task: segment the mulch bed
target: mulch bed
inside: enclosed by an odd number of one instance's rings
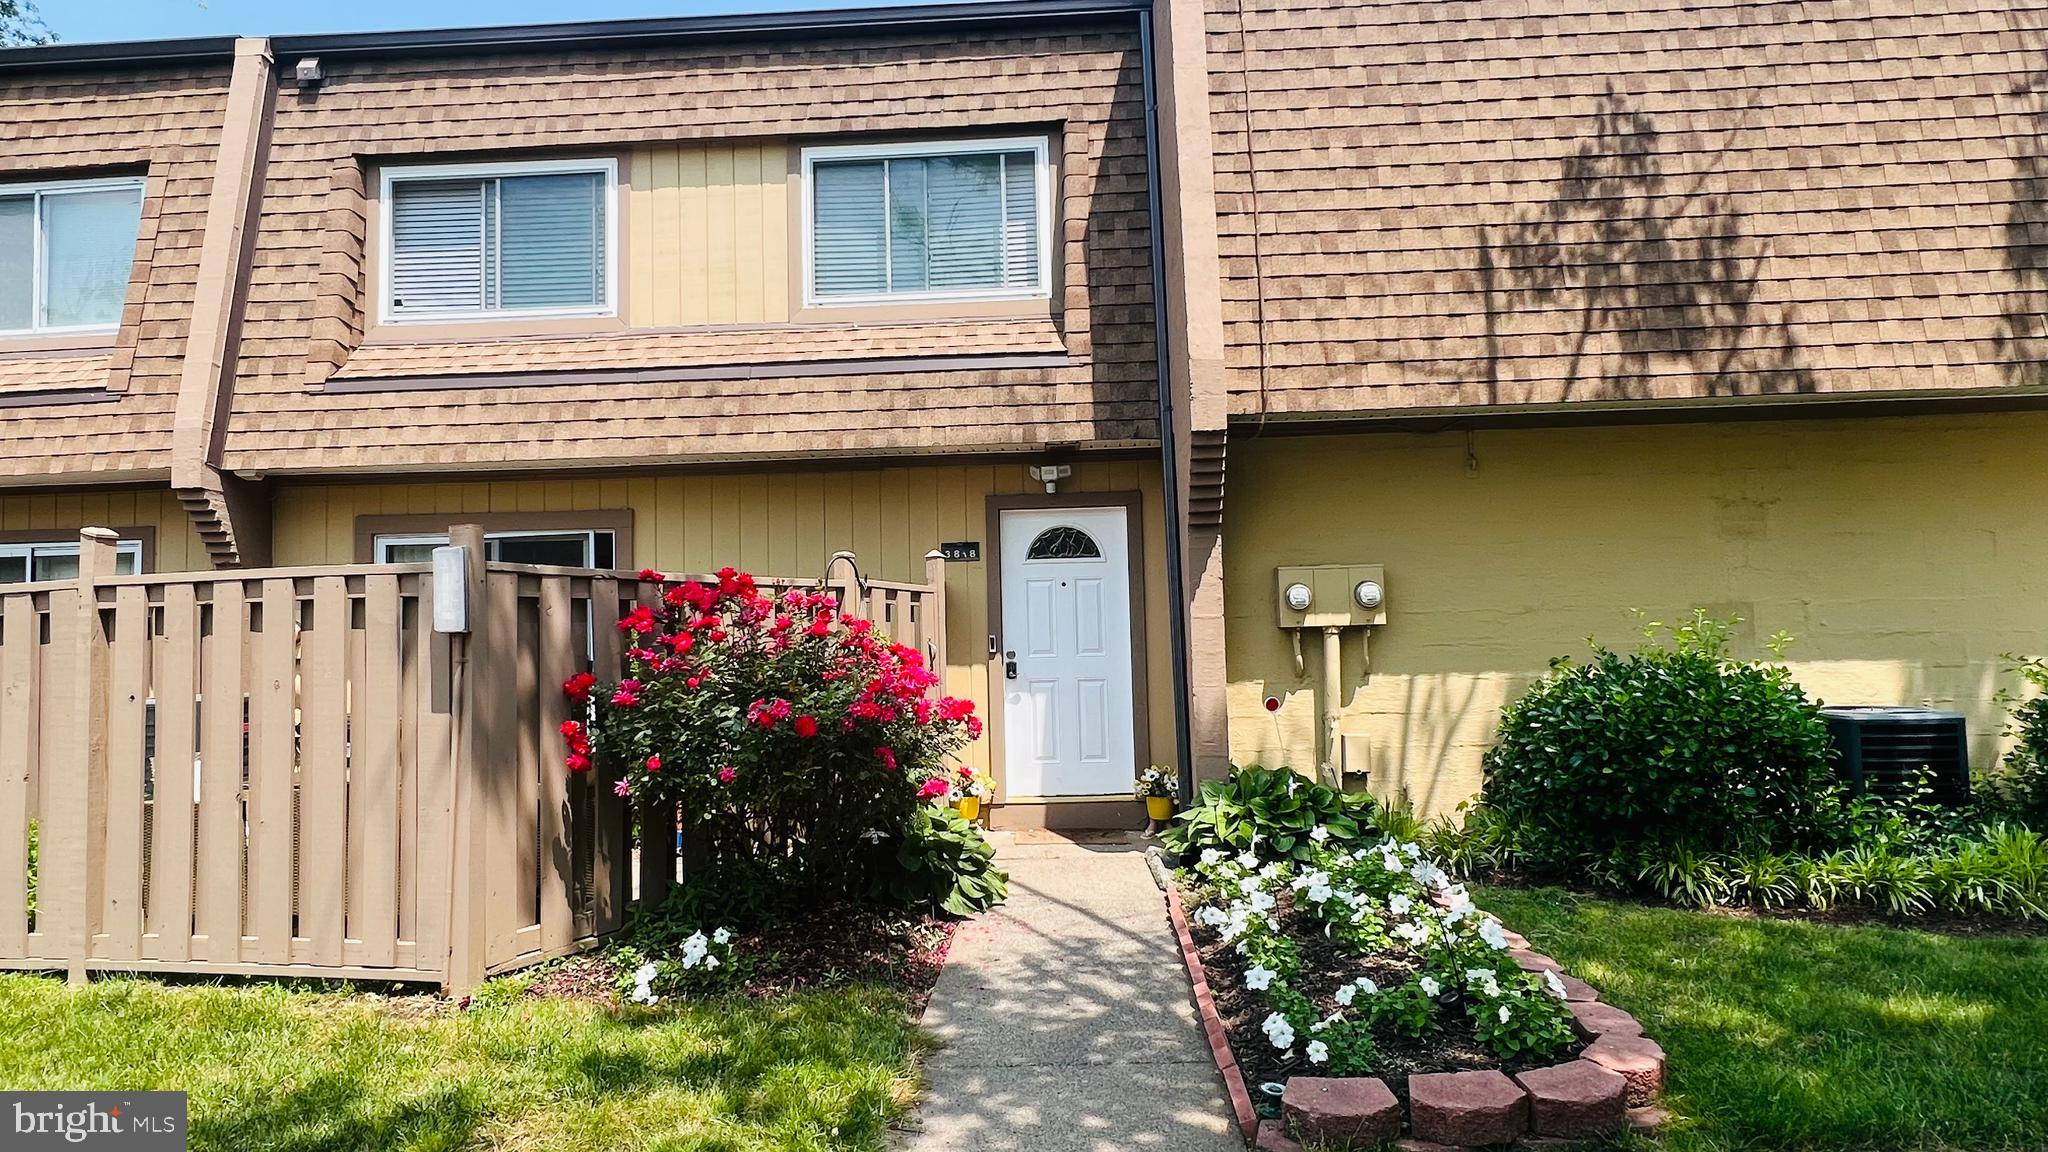
[[[778,918],[775,922],[736,932],[734,955],[745,968],[737,993],[758,999],[860,983],[880,983],[896,988],[911,1000],[913,1012],[922,1013],[949,951],[955,924],[948,920],[856,905],[829,905],[800,910]],[[534,980],[528,995],[616,1002],[617,967],[608,956],[598,953],[571,959],[549,967]]]
[[[1214,929],[1195,923],[1190,925],[1219,1016],[1228,1034],[1233,1055],[1254,1093],[1261,1082],[1286,1080],[1294,1075],[1326,1075],[1308,1063],[1297,1045],[1295,1057],[1285,1058],[1266,1038],[1260,1026],[1271,1010],[1259,994],[1243,986],[1241,969],[1244,962]],[[1379,1056],[1376,1071],[1405,1105],[1408,1075],[1417,1073],[1497,1069],[1509,1074],[1572,1060],[1586,1045],[1577,1041],[1569,1048],[1537,1059],[1502,1061],[1478,1041],[1469,1018],[1460,1010],[1443,1009],[1437,1014],[1438,1030],[1417,1040],[1382,1028],[1373,1030]],[[1323,936],[1321,924],[1293,912],[1293,892],[1279,896],[1276,908],[1284,930],[1299,946],[1303,965],[1291,985],[1318,1003],[1327,1004],[1337,987],[1365,975],[1383,987],[1399,986],[1412,978],[1413,966],[1385,957],[1362,956]]]

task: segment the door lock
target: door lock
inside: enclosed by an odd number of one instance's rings
[[[1005,664],[1005,678],[1012,680],[1017,679],[1017,664],[1015,651],[1004,652]]]

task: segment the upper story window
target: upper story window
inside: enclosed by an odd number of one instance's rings
[[[78,577],[80,550],[77,542],[0,544],[0,584],[39,581],[72,580]],[[115,574],[130,575],[140,572],[142,561],[142,542],[138,540],[121,540],[116,543]]]
[[[0,334],[33,336],[113,330],[118,327],[132,272],[140,221],[143,181],[133,178],[0,185]]]
[[[390,322],[598,316],[614,315],[616,307],[616,163],[608,159],[496,165],[480,164],[387,169],[383,172],[383,321]]]
[[[806,302],[814,306],[989,299],[1045,298],[1050,295],[1051,201],[1046,140],[1039,138],[958,142],[809,148],[803,154]]]

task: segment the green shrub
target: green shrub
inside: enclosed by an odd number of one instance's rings
[[[916,812],[905,833],[896,856],[897,872],[887,881],[890,895],[908,906],[964,917],[984,911],[1007,898],[1007,875],[993,865],[994,851],[976,826],[950,809],[925,804]]]
[[[1519,828],[1519,849],[1540,867],[1566,869],[1621,849],[1680,844],[1701,852],[1810,846],[1836,835],[1842,806],[1827,757],[1828,737],[1815,704],[1781,665],[1733,659],[1727,652],[1728,627],[1697,611],[1665,647],[1653,643],[1628,656],[1598,646],[1589,664],[1556,661],[1550,674],[1504,711],[1497,742],[1484,759],[1484,801]],[[1644,634],[1653,641],[1660,626],[1652,624]]]
[[[1366,830],[1360,819],[1372,806],[1370,797],[1347,795],[1287,770],[1270,770],[1254,765],[1234,769],[1229,779],[1203,782],[1195,804],[1179,814],[1161,836],[1168,848],[1186,858],[1210,848],[1234,852],[1256,849],[1262,857],[1309,860],[1316,845],[1310,833],[1320,826],[1324,839],[1333,846],[1348,847],[1361,843]]]
[[[1990,816],[2048,830],[2048,659],[2007,657],[2031,694],[2027,696],[2001,691],[1999,699],[2011,709],[2005,734],[2016,742],[1997,768],[1983,776],[1978,789],[1980,805]]]
[[[691,819],[687,834],[695,861],[768,875],[796,900],[867,893],[891,869],[896,845],[925,801],[948,795],[960,777],[952,759],[983,730],[970,701],[931,694],[939,679],[916,649],[891,642],[868,621],[843,611],[826,592],[793,590],[772,598],[749,575],[726,567],[715,583],[673,582],[648,569],[641,580],[661,583],[658,604],[642,604],[618,621],[630,673],[613,685],[581,673],[562,685],[577,717],[562,724],[568,772],[608,767],[620,794],[670,812],[678,805]]]

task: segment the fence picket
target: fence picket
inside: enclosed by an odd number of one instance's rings
[[[303,633],[300,778],[300,838],[297,936],[305,942],[302,949],[295,941],[294,954],[310,964],[339,965],[343,958],[348,787],[346,752],[347,689],[345,667],[350,622],[344,577],[322,577],[314,579],[311,623]]]
[[[194,924],[197,737],[200,644],[200,612],[192,584],[169,585],[164,591],[163,661],[158,675],[156,756],[154,760],[151,830],[150,895],[146,923],[155,940],[145,953],[162,962],[181,963],[191,959]]]
[[[448,637],[431,629],[431,605],[434,593],[431,576],[421,576],[414,611],[407,658],[414,689],[406,700],[415,725],[409,745],[415,758],[411,778],[417,785],[405,795],[407,818],[415,843],[410,894],[404,897],[412,912],[416,965],[443,973],[449,960],[449,892],[452,881],[454,766],[451,756],[451,706],[445,698],[450,661]],[[437,704],[437,682],[444,698]]]
[[[400,778],[398,705],[402,682],[399,669],[401,607],[397,576],[377,575],[365,577],[364,675],[353,688],[359,725],[351,742],[350,828],[362,828],[361,837],[351,834],[351,844],[363,845],[352,861],[348,933],[361,942],[364,963],[387,966],[395,963],[398,915],[397,906]]]
[[[261,583],[262,632],[253,652],[252,715],[252,762],[250,766],[249,932],[254,938],[247,950],[251,957],[267,963],[288,963],[292,959],[296,775],[298,599],[292,580],[270,578]]]
[[[27,829],[30,812],[31,780],[38,758],[36,717],[40,620],[29,595],[8,596],[0,613],[0,957],[26,956],[28,927],[26,895],[27,879]]]
[[[533,731],[540,774],[540,916],[542,949],[553,951],[565,948],[573,941],[575,859],[570,839],[569,780],[560,758],[549,754],[560,742],[559,728],[568,717],[568,706],[559,684],[575,672],[579,654],[572,648],[573,629],[568,577],[543,577],[540,587],[538,627],[536,724]]]
[[[145,735],[151,647],[149,607],[143,587],[123,587],[116,590],[114,626],[109,660],[108,743],[104,892],[101,920],[104,938],[95,953],[103,958],[132,960],[140,957],[143,882]]]
[[[242,792],[244,777],[243,660],[247,623],[244,588],[238,581],[222,581],[212,585],[212,629],[202,642],[204,690],[201,706],[201,759],[197,856],[199,865],[194,951],[198,952],[198,936],[205,936],[204,959],[215,964],[239,962],[241,941],[245,819]]]

